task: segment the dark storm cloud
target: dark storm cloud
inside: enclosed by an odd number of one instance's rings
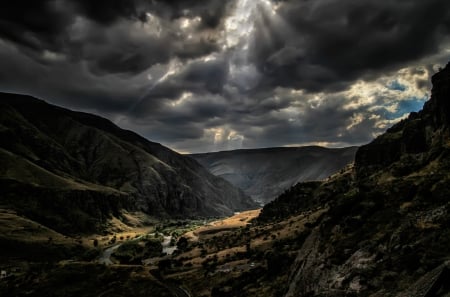
[[[120,112],[126,110],[130,105],[130,98],[134,98],[146,88],[148,81],[146,77],[138,76],[131,77],[109,76],[97,76],[92,74],[83,64],[73,63],[58,55],[51,53],[41,55],[25,53],[15,47],[0,40],[0,59],[1,63],[0,80],[0,89],[4,91],[29,94],[72,108],[93,111],[97,113]],[[130,79],[133,80],[134,88],[129,87]]]
[[[68,106],[101,112],[119,111],[126,112],[144,93],[151,83],[141,73],[160,63],[167,63],[171,59],[178,57],[182,60],[187,60],[208,54],[217,50],[216,40],[207,34],[202,34],[202,28],[195,28],[186,33],[180,31],[179,24],[173,22],[176,18],[186,15],[193,17],[197,15],[208,15],[220,18],[226,6],[220,1],[213,1],[207,5],[202,6],[197,3],[178,3],[167,1],[86,1],[72,0],[50,1],[19,1],[7,4],[3,3],[0,8],[0,41],[2,45],[0,56],[2,69],[0,74],[2,90],[23,93],[29,93]],[[192,69],[183,74],[184,80],[193,88],[204,86],[206,83],[199,82],[202,78],[202,69]],[[219,72],[213,70],[204,77],[217,78],[219,83],[223,81]],[[207,86],[207,90],[218,91],[220,87],[215,81]],[[152,107],[157,106],[159,102],[152,102]],[[187,40],[187,33],[194,35]],[[146,13],[154,14],[150,18]],[[193,65],[198,68],[206,67]]]
[[[99,0],[95,1],[81,0],[61,0],[57,1],[51,0],[34,1],[18,0],[3,2],[0,7],[0,36],[36,50],[48,49],[57,50],[63,50],[70,40],[68,29],[73,23],[76,17],[80,15],[103,25],[109,25],[117,21],[121,18],[130,19],[138,19],[143,12],[138,10],[137,1],[131,0]]]
[[[224,60],[212,60],[214,61],[206,62],[202,61],[193,63],[183,72],[180,75],[184,85],[192,86],[200,91],[202,90],[206,90],[213,94],[221,91],[227,77],[228,69],[228,63]]]
[[[155,0],[151,1],[147,0],[99,0],[95,1],[85,0],[72,0],[80,12],[96,22],[106,25],[116,22],[119,18],[134,19],[138,19],[144,22],[148,19],[146,12],[152,12],[162,18],[170,20],[175,20],[184,17],[190,18],[197,17],[201,17],[201,24],[200,29],[211,28],[216,28],[221,24],[228,9],[231,5],[228,1],[218,0],[201,1],[195,0]]]
[[[217,60],[204,61],[202,60],[192,62],[186,66],[179,66],[182,68],[175,70],[175,74],[174,74],[161,83],[156,82],[154,86],[150,87],[142,101],[152,101],[160,98],[176,100],[184,92],[194,92],[197,94],[214,94],[221,93],[223,87],[226,81],[228,72],[228,65],[226,60],[222,59]],[[137,106],[136,111],[145,113],[145,109],[143,110]]]
[[[182,17],[194,17],[198,16],[201,17],[202,28],[217,28],[222,22],[226,14],[227,10],[232,5],[232,1],[214,0],[205,1],[191,0],[157,0],[152,2],[152,9],[163,15],[172,19],[176,19]]]
[[[382,71],[395,69],[400,65],[436,51],[449,28],[449,20],[450,2],[441,0],[421,1],[415,0],[393,1],[382,1],[324,0],[322,1],[283,1],[278,11],[283,21],[278,23],[271,19],[263,18],[264,25],[258,26],[253,49],[253,56],[260,69],[265,75],[265,83],[273,85],[291,86],[315,91],[323,89],[341,89],[357,78],[370,78]],[[291,30],[278,30],[284,26]]]
[[[44,48],[56,49],[61,47],[64,42],[64,31],[69,24],[73,21],[73,15],[62,8],[57,1],[34,1],[19,0],[15,1],[3,1],[0,5],[0,36],[11,41],[30,48],[37,50]]]
[[[166,34],[159,36],[148,36],[145,28],[138,25],[130,33],[130,24],[126,22],[121,22],[110,26],[108,30],[96,26],[86,21],[84,26],[91,28],[75,42],[80,44],[79,48],[82,54],[82,58],[89,63],[90,70],[99,75],[111,73],[120,73],[135,74],[145,70],[157,63],[166,63],[170,58],[171,53],[170,46],[173,45],[170,38],[170,34]]]
[[[138,5],[138,1],[134,0],[97,0],[93,1],[87,0],[77,0],[73,1],[75,6],[84,14],[91,19],[104,25],[108,25],[116,21],[120,18],[142,18],[145,12],[143,11],[139,11]]]
[[[229,105],[225,98],[218,96],[214,97],[208,96],[203,98],[202,95],[189,93],[181,96],[178,100],[168,99],[162,101],[162,104],[158,105],[157,110],[149,117],[149,110],[155,111],[154,101],[150,100],[144,100],[136,109],[136,117],[128,118],[126,122],[122,122],[119,124],[148,136],[153,140],[168,143],[175,143],[181,141],[197,141],[203,137],[205,129],[225,124],[231,114]],[[139,110],[146,110],[146,113],[139,113]]]
[[[309,102],[298,102],[294,108],[297,113],[293,118],[289,118],[286,114],[274,112],[268,112],[264,113],[264,118],[260,116],[248,119],[251,121],[246,123],[238,122],[231,128],[241,131],[248,131],[245,134],[245,140],[247,145],[255,147],[262,147],[273,146],[273,142],[292,144],[319,142],[343,142],[350,142],[348,138],[350,134],[346,127],[351,123],[352,116],[359,110],[345,108],[346,98],[335,96],[331,96],[328,98],[324,98],[320,106],[315,106]],[[264,129],[256,129],[250,130],[245,127],[264,127]],[[367,141],[359,138],[358,141]]]
[[[91,1],[85,0],[37,1],[18,1],[3,3],[0,7],[0,38],[11,41],[19,46],[27,47],[39,53],[45,50],[66,54],[72,59],[93,61],[92,69],[102,74],[111,73],[127,72],[136,73],[146,69],[156,63],[165,63],[171,57],[179,57],[185,59],[193,58],[207,54],[217,50],[216,41],[212,35],[201,35],[201,27],[193,30],[194,37],[188,40],[172,23],[174,19],[184,16],[194,17],[200,15],[203,27],[217,26],[223,17],[226,5],[221,1],[211,1],[205,5],[201,5],[196,1],[155,1],[135,0]],[[147,23],[149,19],[148,13],[153,13],[158,23]],[[160,31],[151,36],[144,34],[145,28],[149,30]],[[139,22],[141,26],[140,33],[134,34],[135,27],[139,27]]]

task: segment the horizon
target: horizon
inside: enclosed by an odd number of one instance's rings
[[[0,16],[3,21],[0,25],[0,91],[31,95],[52,104],[105,117],[120,127],[133,131],[151,141],[160,143],[180,153],[200,153],[247,149],[317,145],[328,148],[359,146],[367,143],[412,112],[420,110],[430,95],[431,76],[450,59],[450,3],[442,0],[428,1],[410,0],[400,3],[387,4],[369,0],[359,2],[330,0],[306,1],[235,0],[231,1],[209,0],[199,4],[194,1],[117,1],[107,4],[64,0],[23,5],[21,0],[1,9]]]

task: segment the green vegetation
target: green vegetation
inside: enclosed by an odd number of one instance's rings
[[[115,251],[112,256],[116,259],[122,264],[133,264],[140,265],[144,259],[156,257],[161,257],[163,249],[159,238],[154,238],[144,237],[144,238],[137,240],[126,241],[125,243],[121,244],[119,248]]]
[[[179,220],[160,220],[158,224],[155,227],[155,231],[166,235],[170,235],[177,238],[187,232],[195,230],[199,227],[209,223],[220,218],[216,217],[213,217],[207,219],[203,218],[201,219]]]

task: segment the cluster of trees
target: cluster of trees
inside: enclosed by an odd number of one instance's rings
[[[141,264],[142,260],[147,258],[158,257],[162,255],[163,248],[160,240],[156,239],[144,239],[140,241],[129,241],[124,243],[113,253],[113,257],[119,260],[123,264]]]

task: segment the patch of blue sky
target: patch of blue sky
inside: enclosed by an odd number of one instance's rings
[[[388,89],[402,92],[406,91],[407,87],[404,85],[400,83],[396,80],[392,80],[387,86]]]
[[[412,97],[405,100],[400,101],[398,104],[397,110],[394,112],[390,112],[386,110],[385,117],[390,120],[396,119],[401,117],[405,114],[409,114],[411,112],[416,112],[421,110],[422,109],[425,102],[428,98],[426,96],[421,98],[417,97]]]

